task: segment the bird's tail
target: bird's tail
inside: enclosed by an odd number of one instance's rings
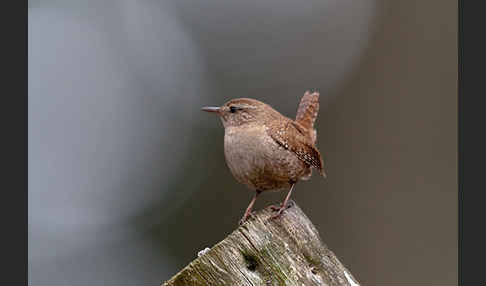
[[[314,123],[317,117],[319,109],[319,92],[317,91],[309,92],[311,91],[306,91],[300,102],[297,113],[295,121],[305,128],[309,133],[314,143],[316,139],[316,132],[313,127],[314,127]]]

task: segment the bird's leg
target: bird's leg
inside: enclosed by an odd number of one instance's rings
[[[293,189],[295,185],[295,182],[292,182],[291,185],[290,189],[284,201],[280,207],[281,208],[276,208],[272,206],[271,208],[276,211],[278,211],[276,215],[272,216],[272,218],[278,218],[287,207],[287,203],[291,195]]]
[[[257,190],[246,210],[244,215],[240,221],[239,222],[240,225],[242,225],[247,219],[250,214],[254,204],[257,198],[261,193],[263,191]]]
[[[287,195],[283,203],[279,205],[278,206],[273,204],[268,206],[272,211],[279,211],[283,208],[286,209],[292,207],[295,203],[293,200],[289,199],[292,191],[296,183],[295,181],[290,181],[290,186],[291,186]]]

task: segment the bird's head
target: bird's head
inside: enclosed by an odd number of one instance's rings
[[[227,102],[223,105],[219,107],[203,107],[202,110],[208,112],[214,113],[220,116],[223,123],[224,127],[240,126],[246,124],[257,122],[264,122],[267,117],[274,116],[276,111],[268,105],[258,100],[247,98],[236,98],[238,99],[233,99]]]

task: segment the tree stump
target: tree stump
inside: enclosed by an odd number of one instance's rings
[[[166,286],[187,285],[346,285],[354,286],[359,285],[357,281],[326,245],[322,241],[316,228],[298,206],[294,202],[277,220],[270,217],[276,213],[268,207],[255,213],[248,221],[239,227],[223,240],[211,248],[199,253],[199,257],[162,285]]]

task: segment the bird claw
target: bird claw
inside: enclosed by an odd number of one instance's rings
[[[283,208],[280,208],[277,213],[277,214],[271,216],[271,219],[276,219],[280,217],[284,210]]]
[[[270,208],[273,212],[274,210],[274,212],[279,210],[281,207],[280,205],[278,206],[271,204],[273,205],[269,205],[268,208]]]
[[[239,224],[240,226],[246,222],[250,217],[254,217],[255,216],[255,212],[253,211],[251,212],[246,216],[244,216],[239,220]]]
[[[274,215],[270,218],[275,219],[281,216],[281,215],[285,210],[290,208],[294,206],[295,204],[296,203],[292,200],[289,200],[286,205],[285,207],[282,205],[278,206],[278,207],[274,205],[270,205],[269,207],[273,212],[277,211],[277,214]]]
[[[275,211],[279,211],[283,208],[283,209],[286,209],[293,207],[295,204],[296,203],[292,200],[289,200],[286,205],[285,208],[282,207],[284,206],[282,205],[277,206],[273,204],[268,206],[271,210],[275,212]]]
[[[275,215],[271,216],[271,219],[276,219],[280,217],[282,215],[285,210],[291,207],[291,205],[287,204],[287,206],[285,207],[280,207]]]

